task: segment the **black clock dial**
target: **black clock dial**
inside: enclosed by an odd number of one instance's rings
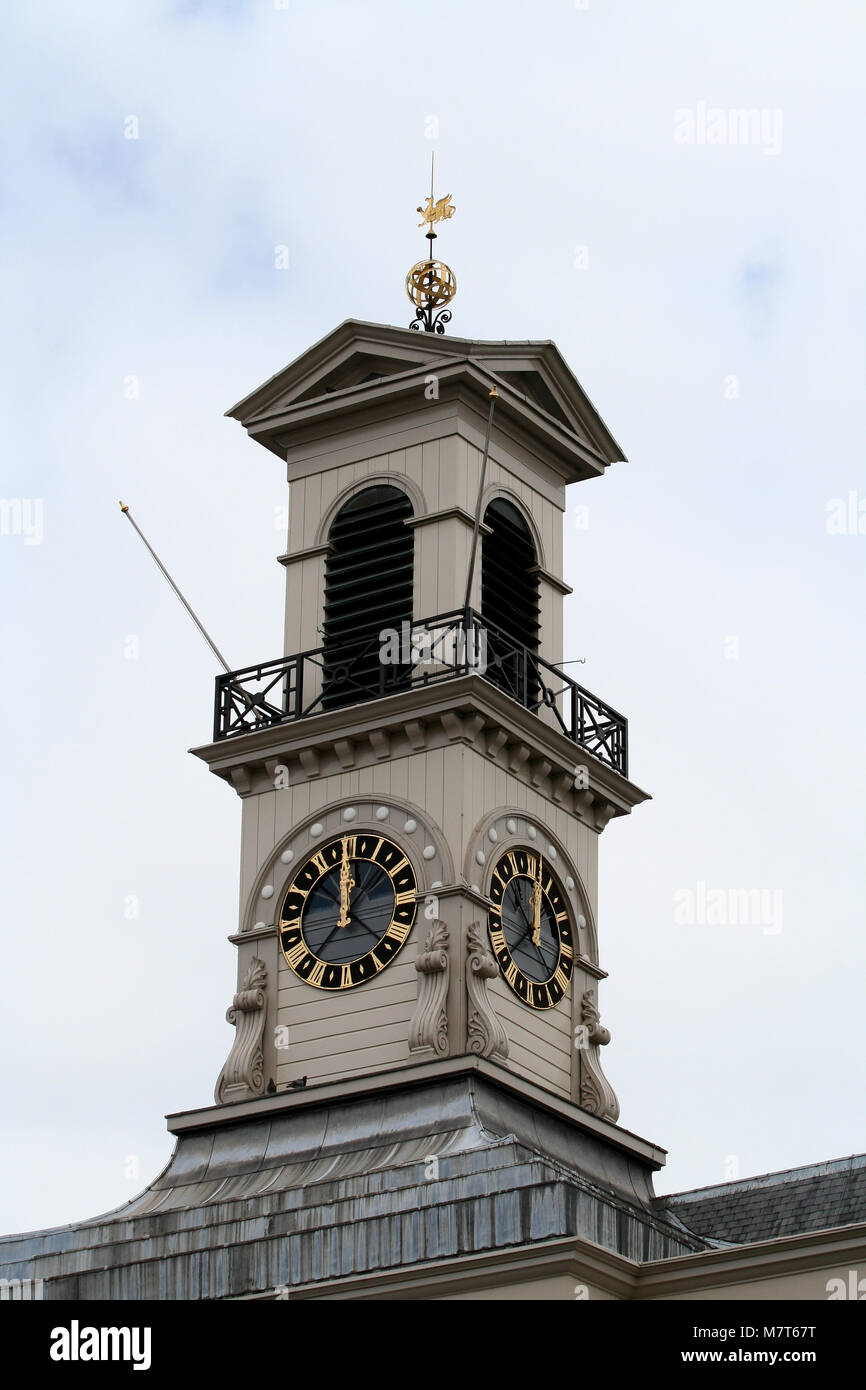
[[[490,894],[493,905],[488,918],[488,930],[494,953],[505,981],[525,1004],[538,1009],[554,1008],[564,996],[572,974],[574,954],[570,915],[564,895],[550,869],[538,852],[519,849],[507,851],[501,856],[493,871]]]
[[[297,869],[285,894],[279,919],[280,943],[287,964],[299,978],[319,989],[336,990],[354,987],[372,978],[396,956],[409,934],[416,915],[416,877],[410,861],[399,847],[380,835],[370,832],[339,836],[323,845]]]

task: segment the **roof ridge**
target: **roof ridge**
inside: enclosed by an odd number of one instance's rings
[[[706,1197],[756,1189],[771,1185],[782,1185],[786,1182],[801,1181],[809,1178],[866,1168],[866,1153],[784,1170],[778,1170],[744,1179],[658,1196],[659,1203],[671,1203],[699,1195]]]

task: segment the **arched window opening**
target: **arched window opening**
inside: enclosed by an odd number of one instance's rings
[[[409,672],[405,666],[383,664],[380,659],[380,633],[387,628],[401,634],[403,622],[412,622],[413,604],[414,532],[405,522],[413,514],[411,502],[404,492],[389,485],[375,485],[358,492],[341,507],[331,526],[325,571],[323,709],[333,709],[394,692],[406,686]]]
[[[517,508],[506,499],[496,498],[486,509],[483,520],[490,532],[484,537],[482,552],[482,617],[487,633],[487,678],[522,704],[534,709],[538,702],[538,683],[533,659],[538,655],[539,631],[539,584],[535,546],[527,523]]]

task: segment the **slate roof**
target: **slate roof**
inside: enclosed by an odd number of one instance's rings
[[[350,1100],[317,1102],[273,1112],[263,1098],[261,1116],[238,1123],[206,1125],[181,1135],[169,1166],[136,1199],[92,1221],[0,1238],[0,1278],[44,1281],[43,1299],[99,1300],[273,1297],[275,1290],[315,1289],[316,1285],[432,1261],[491,1253],[573,1235],[639,1263],[702,1252],[709,1244],[651,1206],[649,1164],[644,1172],[636,1156],[474,1075],[456,1076]]]
[[[670,1217],[676,1218],[694,1233],[725,1244],[746,1244],[775,1238],[825,1230],[866,1222],[866,1153],[826,1162],[657,1198],[656,1206]]]

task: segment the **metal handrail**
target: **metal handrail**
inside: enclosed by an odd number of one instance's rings
[[[383,632],[370,630],[352,642],[333,644],[242,668],[216,678],[214,741],[225,739],[333,709],[359,704],[418,686],[424,686],[476,672],[535,714],[548,709],[564,734],[624,775],[628,774],[627,721],[622,714],[473,609],[466,608],[403,624],[397,637],[398,660],[383,659]]]

